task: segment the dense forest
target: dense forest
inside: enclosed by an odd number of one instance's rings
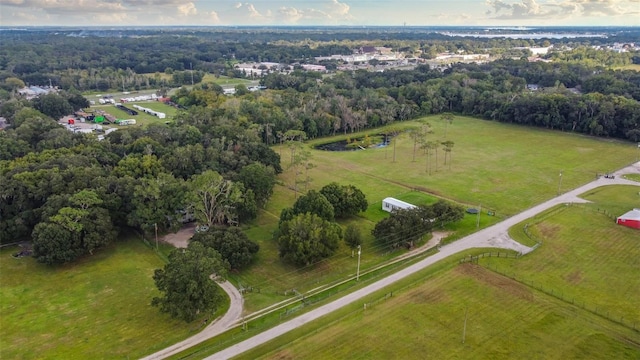
[[[33,104],[26,103],[12,115],[13,127],[0,133],[0,180],[3,185],[0,191],[0,237],[3,243],[32,238],[35,257],[46,263],[67,262],[114,241],[120,231],[131,227],[151,235],[156,228],[162,231],[179,228],[186,213],[195,213],[202,222],[211,226],[242,222],[253,219],[271,194],[276,174],[282,171],[279,156],[264,143],[253,128],[245,128],[232,123],[213,128],[185,125],[179,126],[151,125],[145,128],[134,128],[110,134],[107,141],[98,141],[87,135],[73,133],[59,126],[53,119],[33,108]],[[202,200],[213,192],[226,194],[208,208],[201,208]]]
[[[266,91],[237,91],[233,97],[224,95],[220,86],[208,82],[180,88],[172,96],[172,101],[182,106],[172,123],[115,131],[100,142],[88,135],[74,134],[59,126],[55,119],[89,105],[79,90],[98,90],[169,87],[202,80],[206,73],[242,77],[232,66],[235,61],[306,62],[315,56],[351,53],[358,43],[334,32],[334,40],[322,43],[316,35],[294,44],[295,39],[242,42],[245,32],[225,40],[214,33],[139,37],[72,37],[64,34],[19,32],[2,38],[0,53],[0,114],[12,125],[0,133],[0,239],[4,243],[32,238],[36,258],[45,263],[69,262],[117,239],[118,233],[131,228],[147,233],[177,229],[186,215],[194,213],[202,224],[213,226],[243,223],[254,218],[271,196],[277,173],[282,172],[280,157],[269,145],[383,126],[431,114],[456,113],[491,120],[640,142],[640,72],[610,69],[612,65],[638,62],[637,53],[618,53],[581,46],[546,56],[553,62],[534,62],[508,57],[484,64],[454,64],[443,70],[420,64],[410,69],[376,72],[361,70],[325,74],[296,70],[284,73],[272,72],[260,80]],[[434,35],[418,42],[406,37],[379,37],[374,43],[408,51],[475,51],[487,46],[542,45],[542,41],[483,39],[442,39],[442,35]],[[25,84],[45,84],[50,81],[64,90],[27,101],[16,96],[16,89]],[[284,239],[293,225],[316,223],[338,236],[326,219],[305,217],[304,213],[292,213],[280,231]],[[316,259],[297,255],[288,261],[304,265]],[[235,264],[247,264],[247,258],[234,259]],[[225,243],[214,238],[202,243]]]
[[[640,141],[640,72],[601,70],[594,74],[592,69],[578,64],[558,63],[530,63],[524,60],[504,60],[481,65],[473,64],[458,64],[443,72],[419,65],[415,70],[390,70],[382,72],[357,71],[340,73],[321,79],[318,73],[295,71],[290,74],[270,74],[260,81],[272,91],[249,94],[229,99],[198,87],[190,91],[182,89],[174,97],[174,101],[191,109],[178,118],[178,123],[201,122],[203,118],[242,118],[261,126],[261,134],[265,142],[276,143],[283,133],[290,129],[302,130],[311,138],[356,131],[390,124],[424,115],[451,112],[499,121],[636,141]],[[526,86],[532,82],[541,87],[534,91]],[[202,112],[210,114],[203,117]]]

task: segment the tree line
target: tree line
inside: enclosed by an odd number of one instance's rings
[[[178,123],[195,121],[212,125],[221,120],[243,119],[252,124],[265,143],[272,144],[284,141],[285,133],[292,129],[303,131],[307,139],[383,126],[425,115],[455,113],[498,121],[635,141],[640,141],[640,74],[632,71],[591,70],[578,64],[549,64],[507,60],[486,64],[459,64],[443,72],[422,65],[413,70],[391,70],[380,73],[364,71],[344,72],[320,79],[317,74],[295,71],[290,74],[270,74],[260,81],[272,91],[241,94],[230,98],[204,87],[179,91],[172,97],[176,103],[192,107],[179,118]],[[551,84],[551,74],[555,74],[555,81]],[[529,84],[536,84],[535,90],[530,89]],[[569,89],[562,81],[573,87]]]

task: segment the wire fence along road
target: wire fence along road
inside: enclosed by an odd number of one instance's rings
[[[640,172],[640,162],[615,172],[616,178],[612,179],[603,177],[522,212],[490,227],[470,235],[455,242],[441,247],[440,252],[387,277],[332,302],[286,322],[210,356],[205,359],[212,360],[227,359],[245,352],[318,318],[349,304],[419,271],[445,258],[465,250],[474,248],[497,247],[521,251],[522,245],[508,238],[507,232],[510,227],[554,206],[566,203],[582,203],[587,201],[578,197],[578,195],[595,188],[608,185],[629,185],[640,186],[637,182],[621,179],[619,175]]]

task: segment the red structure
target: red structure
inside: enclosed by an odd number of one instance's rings
[[[75,124],[75,120],[73,119],[68,119],[68,124],[71,125]]]
[[[640,229],[640,209],[634,209],[617,218],[617,224],[637,229]]]

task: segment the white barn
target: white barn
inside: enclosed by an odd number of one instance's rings
[[[383,200],[382,205],[382,210],[389,212],[392,212],[393,210],[400,209],[412,209],[417,207],[418,206],[390,197],[388,197]]]

